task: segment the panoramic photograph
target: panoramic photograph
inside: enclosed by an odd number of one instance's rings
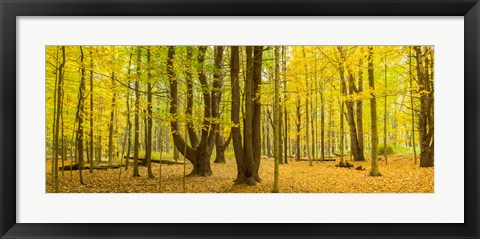
[[[189,46],[51,45],[45,47],[45,113],[45,189],[46,193],[434,193],[434,46],[370,46],[366,45],[306,46]]]

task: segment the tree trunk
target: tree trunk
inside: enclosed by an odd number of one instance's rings
[[[288,162],[288,127],[289,129],[288,120],[287,109],[286,105],[287,95],[287,90],[286,69],[286,47],[282,45],[282,60],[283,68],[282,66],[283,76],[283,84],[284,98],[283,96],[284,105],[283,110],[284,114],[284,141],[283,145],[284,149],[284,163],[287,164]]]
[[[354,103],[350,100],[346,100],[345,104],[347,108],[347,122],[349,125],[350,130],[351,152],[354,157],[354,161],[365,161],[364,157],[360,150],[360,145],[357,133],[357,128],[355,120],[354,107]],[[354,77],[350,69],[347,64],[348,79],[349,85],[348,84],[349,92],[347,94],[347,88],[344,69],[347,61],[345,52],[341,46],[337,47],[341,57],[341,64],[340,77],[341,83],[342,93],[344,97],[353,94],[357,92],[354,81]]]
[[[363,124],[363,106],[362,99],[359,99],[356,103],[357,128],[357,135],[359,150],[358,154],[365,160],[364,157],[364,145]],[[360,58],[359,63],[358,76],[358,80],[357,93],[361,94],[363,91],[363,58]]]
[[[306,63],[307,61],[304,47],[302,47],[304,64],[305,78],[306,89],[305,106],[306,111],[305,124],[306,129],[305,133],[306,141],[306,152],[308,160],[309,166],[312,166],[312,163],[310,154],[309,135],[309,91],[310,93],[308,77],[307,65]]]
[[[421,150],[420,155],[420,167],[434,167],[434,135],[433,100],[434,102],[433,93],[433,87],[430,78],[429,71],[430,61],[429,56],[432,50],[431,47],[414,46],[415,56],[417,63],[417,77],[419,85],[420,103],[419,125],[420,147]]]
[[[275,53],[275,65],[274,88],[274,110],[273,108],[274,116],[273,124],[274,138],[274,158],[275,162],[274,171],[274,185],[273,192],[278,194],[279,190],[279,170],[280,154],[281,150],[280,146],[281,138],[281,134],[280,130],[281,128],[280,124],[281,120],[280,111],[281,113],[280,102],[280,97],[279,90],[280,92],[279,61],[279,47],[275,46],[274,55]]]
[[[93,60],[92,47],[90,47],[90,52],[89,50],[90,58],[90,115],[89,113],[90,119],[90,136],[89,134],[90,140],[90,144],[89,149],[90,155],[89,159],[90,163],[90,173],[94,172],[93,171],[94,151],[94,142],[93,125],[94,127],[93,120],[93,73],[93,69],[94,65],[93,64]]]
[[[130,159],[131,147],[131,123],[130,118],[131,114],[130,109],[130,88],[127,88],[126,102],[127,110],[127,120],[126,118],[127,124],[127,141],[128,139],[127,148],[127,152],[125,164],[125,171],[129,170],[128,169]],[[128,86],[130,86],[130,76],[131,70],[130,70],[132,58],[133,53],[131,53],[129,59],[128,71],[127,72]]]
[[[79,172],[80,184],[84,184],[82,174],[83,165],[84,161],[84,141],[83,143],[84,135],[83,123],[84,117],[84,97],[86,88],[85,83],[85,69],[83,65],[84,59],[83,49],[81,45],[80,48],[81,56],[80,60],[81,64],[81,78],[79,94],[79,110],[77,116],[78,125],[77,134],[77,147],[79,162],[78,160],[79,166]]]
[[[109,129],[108,148],[108,162],[111,163],[113,159],[114,149],[113,141],[114,135],[113,129],[114,125],[115,112],[116,102],[115,81],[115,73],[116,72],[112,71],[111,79],[112,85],[113,94],[111,104],[111,109],[109,125]]]
[[[200,141],[197,147],[188,146],[187,143],[180,134],[178,119],[175,119],[170,122],[172,134],[176,148],[192,163],[193,169],[189,176],[210,176],[212,173],[210,165],[210,159],[215,140],[215,134],[218,129],[218,123],[214,122],[212,123],[210,118],[218,120],[219,116],[219,95],[221,88],[221,83],[220,72],[215,72],[212,88],[214,88],[210,90],[204,70],[205,53],[208,47],[202,46],[199,49],[197,58],[198,62],[198,74],[202,89],[204,104],[204,119],[202,124],[201,137]],[[174,64],[175,48],[171,46],[168,48],[167,69],[167,73],[169,78],[170,88],[170,114],[178,118],[178,85],[174,70]],[[215,58],[215,65],[220,65],[222,61],[223,51],[223,47],[216,47]]]
[[[186,62],[187,60],[185,76],[186,75],[187,96],[186,115],[188,116],[187,123],[187,129],[190,142],[193,148],[198,147],[199,141],[198,137],[195,131],[195,129],[193,123],[193,105],[194,101],[193,96],[193,79],[192,81],[193,65],[194,65],[192,56],[193,54],[193,47],[188,47],[187,50],[187,55]]]
[[[373,53],[373,47],[368,47],[368,74],[369,86],[372,92],[370,100],[371,128],[372,139],[371,140],[371,151],[372,159],[370,176],[380,176],[378,165],[378,142],[377,123],[376,100],[374,90],[375,90],[374,81]]]
[[[258,173],[259,171],[261,156],[261,150],[260,146],[261,140],[261,108],[260,89],[262,68],[263,57],[262,59],[263,51],[263,46],[254,46],[253,66],[253,70],[254,98],[254,112],[252,126],[253,124],[253,131],[252,135],[253,149],[255,179],[260,183],[261,179]]]
[[[254,108],[255,108],[253,100],[255,96],[254,80],[253,71],[253,56],[252,58],[253,51],[252,47],[248,46],[246,48],[246,70],[245,93],[245,112],[244,135],[244,150],[245,178],[246,182],[237,182],[240,183],[246,183],[250,185],[254,185],[257,181],[255,177],[254,154],[253,131]]]
[[[136,74],[137,76],[135,80],[135,101],[134,122],[134,162],[133,177],[140,177],[139,170],[138,172],[139,144],[139,123],[140,91],[140,87],[139,83],[141,74],[141,48],[139,45],[137,48],[137,59]]]
[[[410,96],[411,116],[411,122],[412,126],[411,131],[411,147],[413,147],[414,159],[414,164],[417,164],[416,143],[415,140],[415,115],[414,106],[413,89],[413,85],[412,80],[413,76],[412,67],[412,58],[414,57],[412,52],[412,48],[413,47],[409,46],[409,74],[410,92]]]
[[[253,173],[253,162],[247,164],[246,159],[244,156],[245,152],[242,143],[242,137],[240,129],[240,95],[239,72],[240,65],[239,58],[239,46],[232,46],[231,49],[230,71],[231,89],[231,94],[232,98],[231,105],[231,120],[234,124],[231,128],[231,132],[234,151],[237,167],[237,177],[235,180],[235,184],[240,184],[247,183],[251,185],[255,184],[254,178],[252,177]],[[249,95],[251,93],[246,89],[245,93]],[[247,57],[248,55],[248,48],[247,46]],[[252,90],[249,87],[248,90]]]
[[[297,118],[296,127],[296,148],[295,152],[296,156],[296,161],[300,161],[301,154],[300,151],[301,146],[300,145],[301,141],[300,143],[301,122],[301,106],[300,97],[298,97],[296,103],[296,114]]]
[[[151,50],[149,45],[147,48],[147,105],[146,136],[145,140],[146,142],[146,156],[145,154],[147,165],[147,170],[148,178],[154,178],[151,165],[152,142],[152,126],[153,122],[152,117],[153,112],[152,111],[152,94],[151,71]]]
[[[388,153],[387,146],[387,91],[385,90],[384,97],[384,137],[383,148],[385,160],[385,163],[388,164],[388,156],[387,151]],[[386,57],[386,53],[385,55],[385,63],[384,68],[385,66],[384,75],[384,81],[385,89],[386,89],[387,89],[387,70]]]
[[[54,125],[54,144],[53,142],[54,150],[54,160],[52,164],[54,168],[53,170],[54,192],[59,192],[58,176],[58,172],[59,142],[59,134],[60,120],[62,104],[62,99],[61,95],[63,94],[63,70],[66,61],[65,56],[65,46],[62,46],[62,62],[58,68],[58,78],[56,94],[55,101],[56,106],[54,111],[55,116]],[[63,161],[63,155],[62,157],[62,163]],[[62,147],[64,146],[62,143]],[[62,131],[63,133],[63,126]],[[63,125],[63,120],[62,123]]]

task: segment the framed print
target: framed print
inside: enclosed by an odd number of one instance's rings
[[[1,171],[0,234],[2,238],[58,238],[218,237],[222,238],[303,237],[316,238],[427,237],[478,238],[478,113],[479,1],[353,1],[347,2],[315,1],[150,1],[138,3],[131,1],[108,1],[90,2],[68,1],[2,1],[0,107]]]

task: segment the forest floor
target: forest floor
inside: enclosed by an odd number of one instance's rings
[[[162,179],[160,187],[159,172],[159,164],[152,163],[155,179],[147,179],[147,167],[139,166],[140,177],[132,178],[133,166],[126,171],[122,169],[95,170],[91,173],[87,170],[83,171],[84,186],[79,183],[79,170],[59,172],[59,192],[64,193],[185,193],[269,193],[273,188],[274,159],[262,159],[260,170],[260,175],[262,182],[254,186],[240,185],[234,185],[233,181],[236,177],[237,170],[235,161],[233,157],[227,157],[227,162],[223,164],[211,164],[213,175],[208,177],[186,177],[185,182],[185,191],[183,186],[184,164],[169,165],[161,164]],[[309,166],[307,161],[296,161],[292,160],[287,164],[280,165],[280,192],[285,193],[434,193],[434,168],[421,168],[413,163],[413,155],[393,155],[388,158],[388,165],[383,160],[379,162],[379,170],[382,176],[378,177],[368,177],[371,161],[362,162],[348,161],[356,167],[361,166],[367,170],[356,170],[352,168],[343,168],[335,167],[338,161],[313,162],[313,166]],[[51,161],[47,160],[46,169],[46,192],[53,192],[53,187],[51,169]],[[192,167],[187,161],[185,168],[187,174],[191,171]]]

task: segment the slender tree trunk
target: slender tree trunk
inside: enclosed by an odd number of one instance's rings
[[[273,125],[274,137],[274,158],[275,162],[274,171],[274,185],[273,192],[278,194],[279,190],[279,170],[280,154],[281,150],[280,146],[281,138],[281,134],[280,130],[281,128],[280,124],[281,120],[280,111],[281,113],[280,102],[280,88],[279,57],[280,59],[279,52],[279,47],[275,46],[274,55],[275,53],[275,65],[274,88],[274,121]]]
[[[111,108],[109,125],[109,129],[108,150],[108,161],[110,165],[112,161],[114,156],[114,144],[113,140],[114,136],[114,121],[115,117],[116,99],[115,77],[115,72],[116,71],[112,70],[111,80],[113,93],[111,104]],[[114,53],[114,46],[112,46],[112,50]],[[114,56],[112,60],[113,62],[114,60]]]
[[[187,123],[187,130],[189,135],[190,143],[193,148],[198,147],[199,141],[197,134],[196,134],[193,122],[193,105],[194,101],[193,94],[193,82],[192,78],[193,70],[193,65],[194,65],[192,56],[193,54],[193,47],[187,47],[187,55],[186,62],[187,60],[185,76],[186,75],[187,96],[186,115],[188,116]]]
[[[368,47],[368,74],[369,86],[372,92],[371,94],[370,103],[371,125],[371,132],[372,136],[371,145],[371,156],[372,154],[371,169],[370,176],[380,176],[378,165],[378,142],[377,123],[376,100],[374,90],[375,90],[374,81],[374,77],[373,54],[373,47]]]
[[[58,172],[59,142],[58,143],[60,121],[62,104],[63,84],[63,69],[65,65],[66,60],[65,53],[65,46],[61,46],[62,54],[62,62],[59,66],[58,73],[58,80],[57,84],[56,97],[54,97],[56,101],[55,114],[54,125],[54,159],[53,163],[54,167],[53,174],[54,188],[54,192],[59,192],[58,176]],[[62,157],[62,163],[63,161],[63,155]],[[62,127],[62,133],[63,131],[63,126]],[[61,123],[63,124],[63,119]],[[83,59],[83,52],[82,57]]]
[[[414,164],[417,164],[416,143],[415,138],[415,115],[414,106],[413,89],[413,85],[412,80],[413,76],[412,65],[412,58],[414,57],[412,52],[412,48],[413,47],[409,46],[409,74],[410,92],[410,96],[411,116],[411,122],[412,126],[411,131],[411,140],[413,149],[414,157]]]
[[[130,88],[127,88],[126,102],[127,110],[127,117],[126,121],[127,125],[127,141],[128,139],[127,147],[127,151],[125,163],[125,171],[129,170],[128,169],[130,159],[131,147],[131,123],[130,118],[131,114],[130,105]],[[130,86],[130,78],[132,58],[133,53],[130,53],[127,74],[128,81],[127,82],[128,86]]]
[[[325,160],[325,110],[324,91],[324,85],[322,84],[320,95],[321,113],[321,130],[320,128],[321,134],[321,159],[324,160]]]
[[[153,122],[152,117],[153,112],[152,111],[152,94],[151,71],[151,50],[149,45],[147,48],[147,113],[146,138],[145,137],[146,144],[146,158],[147,166],[148,178],[154,178],[154,176],[152,170],[151,162],[152,148],[152,126]]]
[[[306,143],[306,152],[308,160],[309,166],[313,166],[311,159],[310,151],[309,138],[309,97],[310,97],[309,93],[310,91],[309,86],[307,66],[306,62],[307,62],[305,51],[305,47],[302,47],[304,63],[305,79],[306,88],[305,107],[306,111],[305,124],[306,129],[305,133]]]
[[[265,140],[264,140],[266,147],[266,155],[269,157],[273,156],[272,155],[271,150],[270,127],[269,120],[270,116],[271,118],[269,109],[268,105],[266,110],[265,125],[264,123],[265,131]]]
[[[80,60],[81,66],[81,78],[79,94],[79,109],[77,117],[78,121],[77,137],[77,147],[79,162],[79,172],[80,184],[84,184],[82,174],[82,170],[84,166],[84,130],[83,126],[84,114],[84,97],[86,88],[85,79],[84,57],[83,51],[83,47],[81,46],[80,45],[80,50],[81,56]]]
[[[297,118],[296,127],[296,161],[300,161],[300,156],[301,158],[300,151],[300,147],[301,149],[300,142],[301,122],[301,108],[300,97],[298,97],[296,103],[296,114]]]
[[[141,74],[141,48],[139,45],[137,48],[137,59],[136,74],[137,76],[135,80],[135,99],[134,122],[134,162],[133,177],[140,177],[139,170],[138,171],[139,155],[139,123],[140,91],[140,87],[139,83]]]
[[[363,123],[363,106],[362,99],[359,99],[356,103],[357,128],[357,135],[359,150],[358,154],[364,159],[364,144]],[[359,64],[358,77],[358,82],[357,93],[360,94],[363,92],[363,69],[362,71],[363,63],[363,58],[360,58]]]
[[[94,65],[93,64],[93,60],[92,47],[90,47],[90,53],[89,51],[90,57],[90,116],[90,144],[89,148],[90,152],[90,168],[89,170],[91,174],[93,171],[94,151],[94,139],[93,126],[94,128],[93,119],[93,92],[93,69]]]
[[[289,156],[287,151],[288,149],[288,127],[289,129],[288,120],[287,109],[286,105],[287,95],[287,89],[286,68],[286,47],[282,45],[282,60],[283,68],[282,66],[283,76],[283,89],[284,93],[283,102],[284,102],[283,106],[284,116],[284,145],[283,143],[284,151],[284,163],[287,164],[288,162],[288,156]]]
[[[387,70],[386,57],[386,53],[385,55],[385,70],[384,74],[385,78],[384,83],[385,87],[384,100],[384,137],[383,148],[385,160],[385,163],[388,164],[388,160],[387,139],[387,91],[386,93],[387,85]]]

